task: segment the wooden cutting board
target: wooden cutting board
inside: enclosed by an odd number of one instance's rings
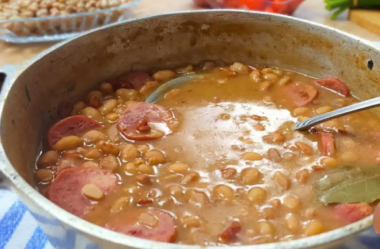
[[[349,13],[349,20],[357,24],[363,28],[368,30],[376,34],[380,35],[380,9],[379,11],[369,10],[351,10]]]

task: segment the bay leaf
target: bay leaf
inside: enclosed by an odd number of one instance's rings
[[[369,177],[366,177],[357,181],[345,182],[341,183],[327,191],[326,191],[320,195],[320,199],[323,203],[327,204],[336,203],[347,203],[364,202],[371,203],[375,201],[380,199],[380,174]]]

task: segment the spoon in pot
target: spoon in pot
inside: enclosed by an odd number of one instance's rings
[[[335,110],[324,114],[318,115],[306,120],[296,123],[293,130],[303,131],[323,122],[353,113],[361,111],[375,107],[380,106],[380,97],[377,97],[348,106],[341,108]],[[163,96],[167,92],[181,85],[190,81],[203,78],[203,74],[193,74],[176,78],[165,83],[158,88],[147,98],[146,103],[153,103]]]
[[[185,83],[198,79],[202,79],[204,75],[200,74],[191,74],[193,75],[188,75],[177,78],[174,79],[166,82],[159,87],[147,98],[145,102],[148,103],[154,103],[166,93],[171,90]]]
[[[341,108],[335,110],[330,112],[315,116],[309,119],[305,120],[301,122],[297,122],[294,127],[294,130],[298,130],[301,131],[306,130],[316,125],[332,119],[334,119],[342,116],[361,111],[375,107],[380,106],[380,97],[377,97],[351,105]]]

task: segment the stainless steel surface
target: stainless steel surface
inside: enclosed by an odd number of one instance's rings
[[[159,87],[149,96],[148,97],[145,102],[148,103],[153,103],[155,102],[166,93],[171,90],[183,84],[202,77],[202,75],[186,75],[169,81],[163,84]]]
[[[17,69],[17,75],[8,79],[2,90],[0,97],[1,130],[0,157],[0,171],[4,174],[6,181],[20,197],[38,221],[52,243],[56,248],[79,249],[116,249],[127,248],[150,249],[193,249],[206,247],[158,243],[120,234],[107,230],[78,218],[56,206],[37,192],[34,187],[33,171],[35,159],[40,147],[40,139],[45,133],[47,127],[57,120],[57,108],[61,101],[71,102],[79,99],[88,91],[96,87],[101,81],[118,75],[129,70],[146,70],[163,69],[199,63],[204,60],[223,60],[227,62],[238,61],[249,64],[278,67],[299,72],[319,78],[326,77],[337,77],[349,84],[351,91],[361,100],[377,97],[380,92],[380,67],[376,65],[380,60],[380,51],[369,43],[351,35],[320,25],[286,16],[240,11],[210,11],[188,12],[161,15],[130,21],[97,30],[57,45],[44,52],[25,65]],[[358,222],[330,232],[294,241],[239,247],[246,249],[346,249],[355,244],[363,233],[367,233],[372,224],[372,216]],[[366,67],[368,59],[376,62],[372,71]],[[221,249],[226,247],[207,247]]]
[[[372,108],[380,106],[380,96],[375,98],[360,102],[352,105],[337,109],[333,111],[323,114],[312,117],[309,119],[304,121],[298,122],[295,125],[294,130],[306,130],[316,125],[332,119],[334,119],[342,116]]]

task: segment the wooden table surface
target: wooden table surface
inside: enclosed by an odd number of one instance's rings
[[[380,41],[380,36],[370,32],[347,20],[347,14],[343,14],[339,19],[333,21],[329,19],[329,13],[324,8],[323,0],[306,0],[295,13],[294,16],[323,24],[337,28],[372,41]],[[8,44],[0,41],[0,65],[11,64],[17,64],[32,57],[50,46],[55,43],[32,44],[20,45]],[[193,10],[198,9],[193,5],[192,0],[160,0],[158,4],[155,0],[142,0],[140,4],[133,9],[133,12],[136,17],[140,17],[174,11]]]

